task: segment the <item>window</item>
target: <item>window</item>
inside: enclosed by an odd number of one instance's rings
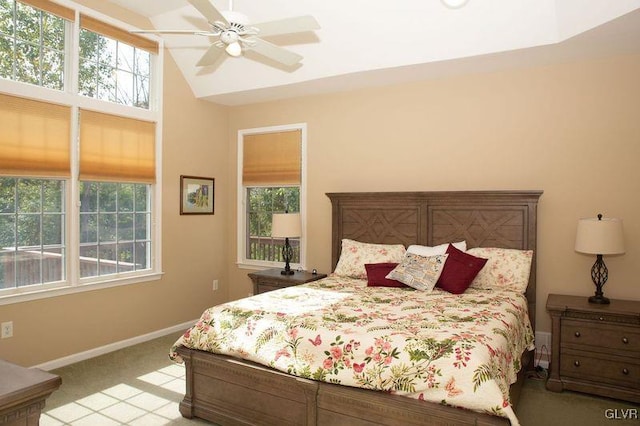
[[[65,279],[65,186],[63,180],[53,180],[18,178],[0,178],[0,289],[15,288],[37,284],[61,281]]]
[[[0,0],[0,77],[59,90],[64,90],[65,58],[65,48],[67,23],[74,18],[73,11],[54,4],[48,4],[44,6],[46,10],[39,9],[23,2],[11,0]]]
[[[80,278],[150,269],[151,265],[151,234],[150,185],[97,182],[80,182]]]
[[[76,291],[90,285],[110,286],[155,279],[161,271],[158,214],[161,192],[156,183],[157,124],[163,114],[149,102],[162,89],[151,84],[154,70],[162,66],[157,44],[47,0],[0,0],[0,175],[0,304]],[[69,73],[75,60],[80,65],[73,76]],[[79,53],[68,47],[79,44]],[[34,85],[57,90],[43,90]]]
[[[283,262],[282,251],[284,244],[284,239],[271,237],[272,214],[285,212],[294,213],[300,211],[300,186],[282,187],[247,187],[246,191],[248,232],[246,234],[246,259],[252,261]],[[300,238],[289,238],[293,251],[293,255],[290,262],[294,264],[300,264]]]
[[[239,221],[238,262],[247,265],[274,266],[283,262],[282,254],[285,239],[271,237],[272,214],[277,213],[300,213],[304,224],[304,196],[305,196],[303,155],[306,137],[306,124],[245,130],[239,132]],[[289,238],[294,254],[291,262],[295,267],[304,265],[304,238]]]
[[[152,187],[148,183],[155,183],[155,123],[81,109],[80,114],[79,192],[80,208],[80,278],[137,271],[151,268],[151,197]]]
[[[3,130],[0,134],[0,169],[17,177],[0,177],[0,289],[15,289],[31,285],[61,281],[65,279],[66,252],[65,239],[65,181],[61,179],[39,179],[33,175],[44,175],[65,178],[70,176],[69,140],[70,136],[70,108],[62,106],[0,94],[0,126]]]
[[[81,19],[79,71],[79,93],[86,96],[126,105],[144,108],[149,108],[151,52],[156,52],[155,46],[150,46],[147,40],[128,33],[83,15]]]

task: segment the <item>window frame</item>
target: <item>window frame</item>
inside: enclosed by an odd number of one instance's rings
[[[90,12],[91,16],[108,24],[121,28],[125,31],[137,29],[133,26],[67,1],[60,0],[60,4],[74,10],[75,18],[73,22],[68,22],[72,29],[67,35],[65,42],[65,77],[62,91],[8,79],[0,78],[0,93],[57,104],[71,106],[71,131],[69,143],[71,158],[71,177],[62,179],[55,176],[22,176],[43,179],[64,180],[65,192],[66,257],[65,261],[66,279],[58,282],[12,288],[10,292],[0,293],[0,306],[27,301],[150,281],[160,279],[162,275],[162,234],[161,230],[162,216],[162,115],[163,95],[162,91],[164,52],[162,38],[151,36],[148,37],[158,44],[158,54],[151,55],[149,89],[149,108],[145,109],[87,97],[78,93],[79,58],[79,43],[80,13]],[[79,167],[78,147],[79,129],[79,112],[81,108],[156,123],[155,153],[156,157],[156,182],[150,185],[150,205],[151,209],[150,232],[152,247],[150,256],[151,268],[145,270],[111,274],[93,277],[80,278],[79,261],[80,246]]]
[[[291,264],[291,269],[306,269],[307,239],[307,156],[307,123],[296,123],[290,124],[238,130],[237,137],[238,156],[237,161],[237,259],[236,263],[240,268],[247,269],[283,267],[283,262],[263,261],[248,259],[246,255],[247,233],[247,207],[248,203],[247,196],[247,188],[257,186],[244,186],[243,181],[244,135],[250,135],[300,130],[301,134],[301,163],[300,190],[300,211],[302,235],[300,239],[300,263]],[[281,185],[286,188],[296,185]],[[268,187],[275,187],[272,185],[264,185]]]

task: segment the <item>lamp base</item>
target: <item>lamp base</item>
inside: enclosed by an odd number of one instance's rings
[[[607,298],[603,296],[599,295],[595,295],[588,298],[589,303],[598,304],[610,304],[610,300]]]
[[[610,300],[603,296],[603,292],[602,289],[608,278],[608,270],[604,262],[601,254],[597,254],[597,258],[591,270],[591,274],[592,280],[596,287],[595,295],[589,298],[589,303],[603,305],[610,304]]]
[[[291,269],[290,265],[290,261],[293,255],[293,250],[289,242],[289,238],[287,236],[285,239],[285,244],[282,250],[282,256],[285,261],[285,268],[281,271],[281,275],[286,275],[286,276],[294,274],[294,270]]]

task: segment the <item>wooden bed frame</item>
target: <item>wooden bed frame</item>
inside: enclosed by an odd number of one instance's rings
[[[294,377],[254,363],[225,356],[182,347],[177,350],[186,363],[186,394],[180,405],[180,412],[186,418],[199,417],[221,425],[329,425],[333,426],[386,425],[508,425],[509,421],[504,418],[386,393],[337,385]],[[328,193],[332,206],[332,268],[339,259],[342,238],[348,238],[363,242],[433,245],[466,239],[468,247],[498,247],[535,250],[527,295],[531,323],[535,327],[536,281],[535,275],[536,223],[537,203],[542,191],[465,191],[461,192],[412,192]],[[533,366],[533,354],[529,352],[524,355],[520,379],[511,387],[511,398],[515,407],[526,370]]]

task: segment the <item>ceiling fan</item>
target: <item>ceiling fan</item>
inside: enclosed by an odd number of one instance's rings
[[[229,10],[221,12],[208,0],[188,0],[206,19],[212,30],[207,31],[199,30],[141,30],[131,31],[137,33],[186,34],[217,38],[207,50],[196,65],[201,66],[214,65],[225,52],[230,56],[237,57],[242,55],[243,51],[250,50],[285,66],[293,66],[297,64],[304,58],[300,55],[264,40],[260,37],[297,33],[316,30],[321,28],[313,16],[300,16],[250,25],[246,15],[233,11],[233,0],[229,0]]]

